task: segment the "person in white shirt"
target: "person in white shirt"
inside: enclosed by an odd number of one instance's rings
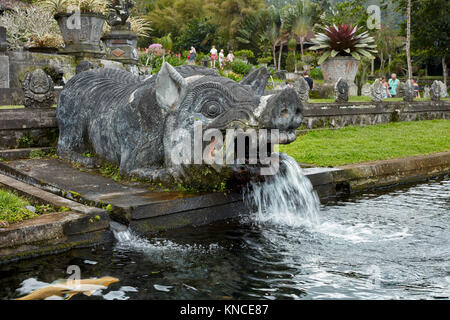
[[[221,49],[219,55],[219,66],[222,70],[224,67],[224,62],[225,60],[224,51],[225,50]]]
[[[231,62],[229,63],[233,62],[234,58],[234,55],[232,51],[230,50],[227,56],[227,61]]]
[[[215,68],[215,64],[217,59],[217,50],[213,44],[211,51],[210,49],[211,57],[211,67],[214,68]]]

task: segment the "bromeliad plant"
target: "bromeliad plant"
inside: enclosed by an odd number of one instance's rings
[[[324,27],[323,32],[317,34],[312,40],[316,44],[309,50],[325,50],[318,62],[319,65],[330,57],[334,57],[338,55],[351,56],[358,60],[362,57],[366,57],[370,59],[376,58],[371,54],[377,52],[373,37],[369,36],[368,31],[362,32],[360,28],[356,25],[352,26],[347,24],[342,25],[338,24],[331,27]]]

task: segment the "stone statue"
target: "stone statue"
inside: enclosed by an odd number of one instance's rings
[[[410,80],[407,80],[403,85],[402,83],[403,95],[403,100],[406,102],[413,102],[415,97],[415,95],[414,88]]]
[[[111,2],[108,6],[109,12],[107,23],[112,27],[129,29],[129,24],[127,21],[130,15],[130,10],[135,6],[135,1],[131,0],[111,0]]]
[[[250,72],[247,76],[242,79],[240,83],[244,85],[249,85],[252,87],[257,89],[256,94],[260,96],[262,96],[264,93],[266,87],[265,86],[267,83],[269,78],[269,74],[266,68],[260,68],[252,72]]]
[[[444,83],[443,81],[438,81],[441,89],[441,98],[445,98],[447,95],[447,87]]]
[[[86,71],[72,77],[60,94],[56,116],[60,134],[57,149],[58,155],[66,159],[89,166],[97,164],[97,159],[105,160],[118,165],[120,174],[169,183],[174,181],[189,182],[195,179],[193,172],[203,169],[198,176],[203,177],[206,171],[203,164],[193,164],[192,157],[182,164],[178,162],[180,150],[195,148],[180,148],[180,141],[198,143],[194,135],[194,126],[201,124],[201,130],[214,129],[222,133],[232,128],[279,129],[280,144],[290,143],[296,139],[295,131],[302,122],[303,106],[294,88],[287,88],[276,94],[260,96],[267,84],[267,70],[261,69],[254,70],[246,77],[244,85],[221,76],[213,69],[187,65],[174,68],[169,63],[163,63],[160,72],[149,77],[141,78],[123,70],[103,68]],[[214,176],[223,177],[228,174],[239,174],[243,171],[242,166],[236,167],[228,165]],[[95,157],[83,157],[86,152],[93,153]]]
[[[309,92],[310,88],[308,83],[305,79],[304,77],[300,77],[299,82],[299,87],[297,90],[299,97],[301,101],[307,103],[309,100]]]
[[[76,67],[76,74],[89,70],[94,69],[95,67],[90,61],[86,60],[83,60],[79,62]]]
[[[424,87],[424,89],[423,98],[430,98],[430,85],[429,87],[428,85]]]
[[[404,83],[400,82],[399,81],[396,92],[396,97],[399,98],[404,96]]]
[[[368,83],[366,83],[362,86],[361,93],[362,96],[369,96],[367,97],[371,96],[371,84],[367,82]]]
[[[441,88],[440,84],[438,80],[434,80],[431,86],[431,100],[434,101],[440,101],[441,95]]]
[[[377,78],[371,86],[370,88],[371,94],[371,101],[376,102],[381,102],[383,101],[384,91],[386,90],[385,88],[379,79]]]
[[[346,81],[341,78],[339,78],[335,85],[335,101],[339,103],[346,102],[348,102],[349,96],[349,87]]]
[[[24,106],[27,108],[44,108],[49,107],[54,104],[55,97],[54,92],[54,84],[50,76],[45,73],[42,69],[37,69],[32,72],[27,72],[27,73],[23,82],[22,85],[24,93]]]

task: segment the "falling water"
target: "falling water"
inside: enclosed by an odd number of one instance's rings
[[[244,192],[244,201],[257,211],[252,217],[259,222],[269,222],[277,224],[293,226],[315,226],[319,224],[319,214],[320,202],[317,194],[308,178],[303,174],[302,170],[293,158],[283,153],[280,153],[280,167],[278,173],[272,177],[268,178],[263,182],[251,182]]]

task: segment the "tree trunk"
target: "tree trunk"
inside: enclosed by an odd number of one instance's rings
[[[371,76],[375,75],[374,74],[374,60],[376,59],[371,59]]]
[[[304,41],[305,37],[300,37],[301,54],[301,59],[303,63],[304,60]]]
[[[380,69],[382,73],[383,75],[384,73],[385,63],[383,51],[382,53],[381,51],[380,56]]]
[[[274,64],[274,68],[275,70],[277,69],[276,54],[276,45],[275,43],[272,47],[273,59]]]
[[[283,47],[283,43],[281,41],[280,44],[280,48],[278,62],[278,69],[276,70],[280,71],[281,69],[281,59]]]
[[[407,25],[406,44],[407,63],[408,73],[408,79],[410,80],[412,77],[412,72],[411,55],[410,51],[411,33],[411,0],[407,0]]]
[[[295,60],[294,67],[295,65],[294,72],[297,73],[297,65],[296,54],[296,50],[293,51],[293,52]]]
[[[446,62],[445,57],[442,57],[443,74],[443,81],[446,87],[447,87],[447,66]]]
[[[391,66],[392,56],[390,53],[388,56],[388,70],[390,76],[391,70]]]

